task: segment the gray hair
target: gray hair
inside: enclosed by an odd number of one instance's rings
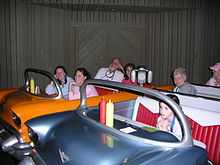
[[[173,73],[173,77],[179,74],[182,75],[185,79],[186,81],[187,77],[186,69],[181,67],[179,67],[175,69]]]

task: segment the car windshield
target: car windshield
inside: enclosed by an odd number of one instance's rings
[[[34,70],[26,70],[25,75],[25,83],[24,85],[25,91],[33,95],[40,96],[38,97],[54,98],[58,96],[58,91],[56,87],[55,88],[55,83],[51,78],[52,74],[51,76],[48,72],[44,73],[44,71],[38,70],[32,69]],[[47,94],[46,89],[48,85],[49,85],[53,87],[53,93],[48,93]]]
[[[178,133],[175,132],[176,127],[173,122],[179,122],[176,116],[174,115],[170,124],[172,125],[166,125],[163,127],[168,127],[167,130],[159,128],[158,123],[160,116],[160,102],[151,98],[144,96],[137,96],[136,98],[124,101],[116,102],[112,101],[114,114],[113,115],[113,123],[109,122],[107,118],[111,118],[111,114],[108,113],[108,105],[106,106],[105,115],[106,113],[105,120],[104,124],[126,134],[133,135],[139,137],[158,141],[169,142],[177,142],[181,140],[182,134],[180,125],[178,125]],[[97,107],[93,108],[88,111],[87,116],[92,119],[103,124],[102,113],[100,107],[102,103]],[[104,101],[109,102],[108,98]]]

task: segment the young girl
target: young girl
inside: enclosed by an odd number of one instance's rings
[[[178,139],[180,139],[182,138],[182,134],[181,129],[179,122],[175,116],[173,112],[168,105],[163,102],[160,102],[159,104],[160,110],[160,114],[157,121],[157,128],[159,128],[161,130],[171,132],[175,135],[176,135]],[[174,100],[179,106],[179,100],[177,96],[176,95],[172,95],[168,94],[167,96]]]
[[[122,83],[127,84],[136,84],[136,83],[131,81],[131,73],[134,68],[135,70],[135,65],[132,63],[127,63],[124,68],[124,81],[123,79]]]

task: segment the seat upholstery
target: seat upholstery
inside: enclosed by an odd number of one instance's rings
[[[157,122],[158,115],[159,115],[158,113],[154,113],[150,111],[147,107],[143,106],[140,102],[139,108],[138,106],[138,111],[136,119],[136,121],[138,121],[148,125],[153,126],[155,127]]]
[[[96,90],[99,96],[110,94],[116,92],[110,89],[98,87],[96,87]]]
[[[196,122],[191,119],[190,120],[192,128],[192,135],[194,139],[201,141],[206,144],[206,148],[208,153],[208,158],[216,165],[220,165],[220,125],[212,126],[202,126]]]
[[[188,116],[190,116],[188,112],[190,111],[191,112],[197,109],[193,109],[194,107],[190,109],[185,106],[182,106],[183,110],[187,117],[192,129],[192,135],[193,139],[200,141],[206,145],[206,149],[208,153],[208,158],[216,165],[220,165],[220,125],[206,125],[204,126],[193,120]],[[155,111],[156,108],[153,106],[157,103],[152,102],[152,100],[144,98],[138,98],[136,102],[139,106],[135,106],[135,108],[134,112],[137,111],[133,116],[133,120],[135,120],[152,126],[156,126],[158,116],[159,116],[158,111]],[[195,112],[194,116],[194,118],[196,114]]]
[[[220,125],[214,126],[202,126],[188,117],[189,124],[191,125],[192,131],[192,138],[202,142],[206,145],[206,149],[208,153],[208,158],[216,165],[220,165]],[[136,117],[136,121],[138,121],[148,125],[155,126],[156,126],[157,120],[157,119],[159,115],[158,113],[154,113],[149,109],[147,107],[140,103],[138,109],[137,115]]]

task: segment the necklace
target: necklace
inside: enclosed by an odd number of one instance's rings
[[[116,71],[110,71],[109,69],[105,72],[105,76],[103,77],[107,77],[107,79],[113,80],[113,79],[115,72]]]

